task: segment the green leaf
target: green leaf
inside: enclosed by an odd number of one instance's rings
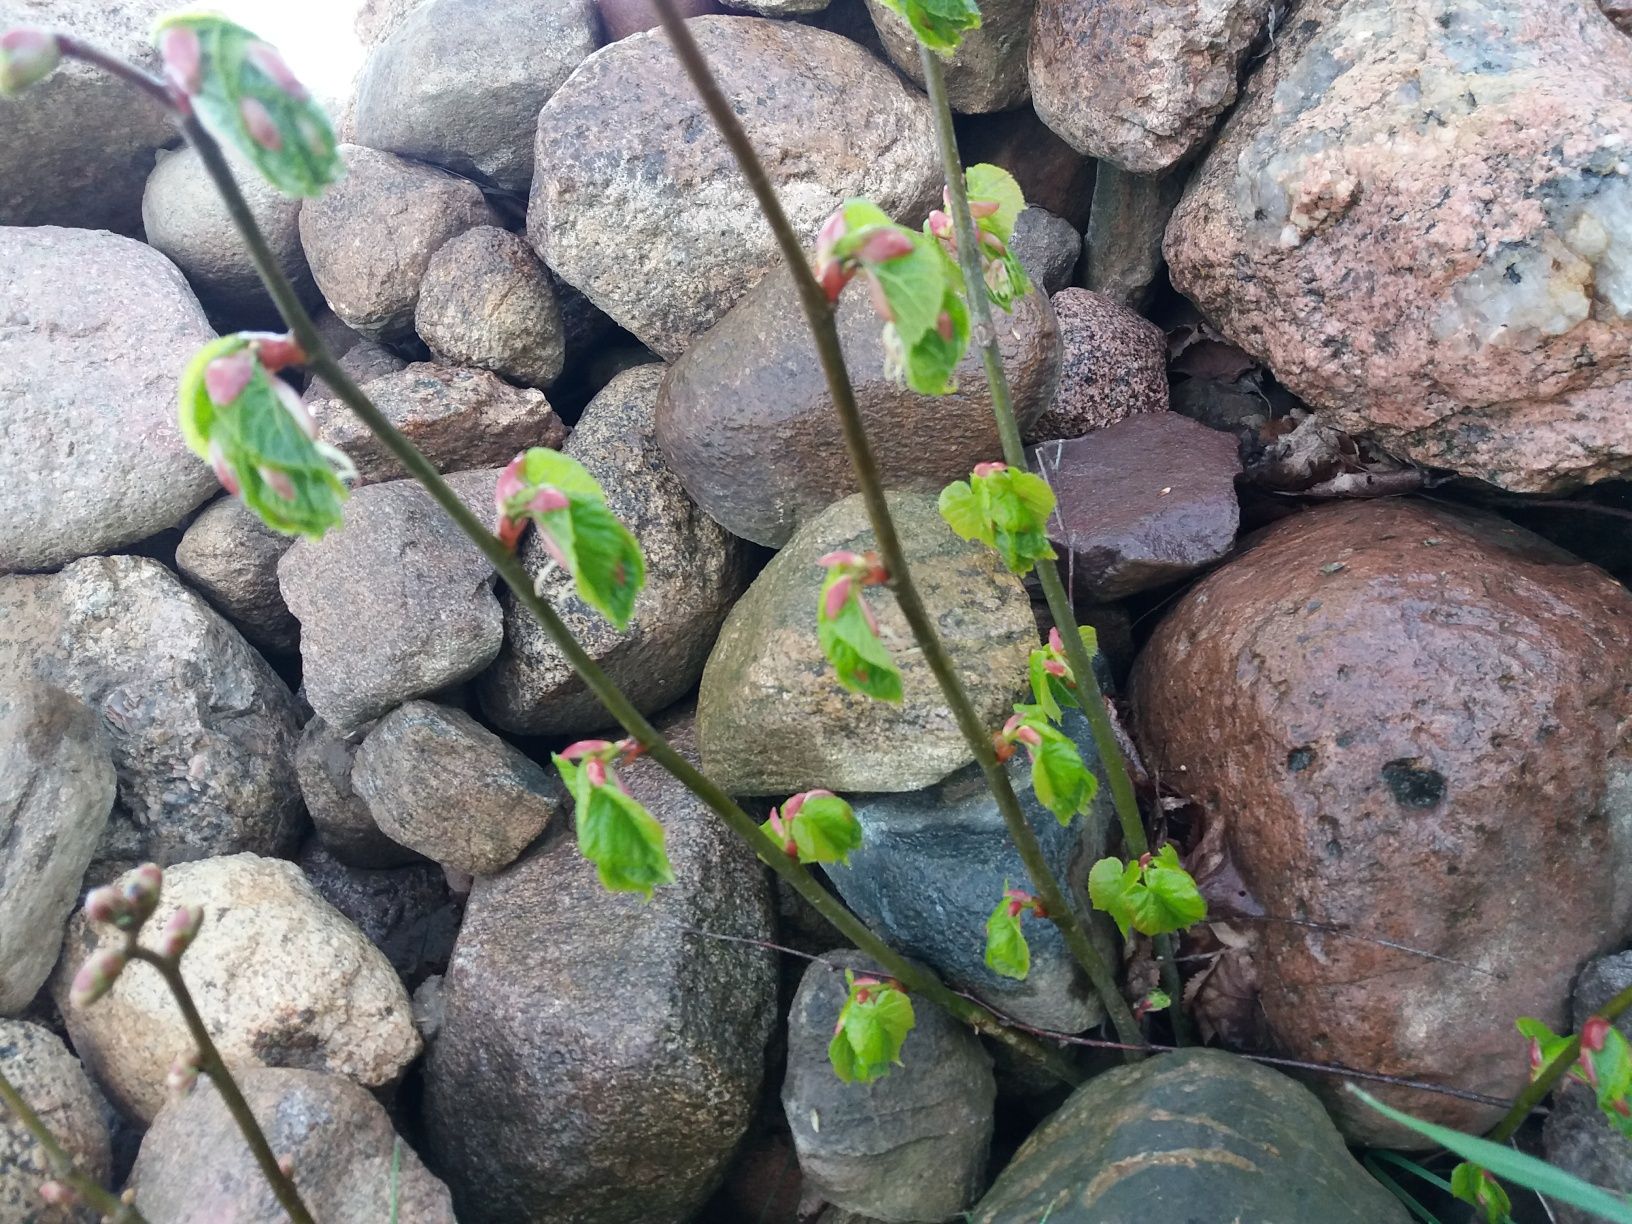
[[[978,541],[996,549],[1011,572],[1019,574],[1030,570],[1036,562],[1056,556],[1047,538],[1047,525],[1055,506],[1055,496],[1047,482],[1026,470],[1004,467],[994,471],[972,474],[968,482],[955,482],[943,489],[939,503],[942,516],[962,539]]]
[[[960,538],[991,545],[992,537],[983,500],[974,490],[970,482],[955,481],[941,490],[938,503],[940,515]]]
[[[173,14],[161,19],[154,30],[157,40],[168,30],[190,30],[199,42],[199,76],[189,99],[198,117],[214,136],[242,153],[272,185],[289,197],[316,197],[345,174],[334,131],[324,111],[290,75],[275,50],[247,29],[214,14]],[[260,117],[262,131],[246,117],[246,109]]]
[[[1632,1224],[1632,1207],[1623,1198],[1584,1181],[1546,1162],[1503,1145],[1421,1120],[1389,1106],[1352,1084],[1346,1088],[1376,1112],[1444,1147],[1465,1161],[1474,1163],[1498,1177],[1620,1224]]]
[[[859,585],[853,587],[837,617],[831,619],[826,615],[827,591],[844,576],[836,568],[828,573],[818,603],[818,638],[825,656],[832,665],[839,683],[848,690],[894,704],[902,703],[901,674],[870,624],[860,602],[862,597]]]
[[[1061,703],[1055,690],[1060,680],[1045,669],[1045,664],[1050,660],[1050,652],[1042,648],[1032,649],[1029,656],[1028,672],[1031,689],[1037,705],[1050,720],[1056,722],[1062,717]]]
[[[1175,847],[1170,842],[1160,848],[1144,872],[1142,894],[1135,895],[1133,926],[1144,934],[1155,935],[1181,930],[1204,918],[1206,914],[1206,905],[1192,877],[1180,864]]]
[[[942,306],[950,325],[950,335],[943,335],[937,326],[925,331],[904,356],[904,376],[909,387],[922,394],[941,395],[956,392],[957,384],[953,376],[968,348],[970,332],[968,313],[962,296],[949,288],[944,295]]]
[[[1516,1021],[1516,1028],[1521,1034],[1535,1043],[1540,1053],[1540,1065],[1532,1069],[1531,1080],[1539,1079],[1557,1059],[1569,1053],[1572,1045],[1572,1037],[1555,1033],[1543,1022],[1534,1018],[1522,1017]]]
[[[596,866],[601,885],[612,892],[638,892],[649,899],[654,886],[673,882],[673,872],[666,853],[664,829],[642,806],[612,781],[597,786],[589,781],[587,769],[556,754],[551,757],[574,799],[578,841],[581,854]]]
[[[802,863],[848,862],[850,854],[862,845],[862,831],[850,804],[838,796],[819,796],[805,800],[788,828]]]
[[[1029,974],[1030,962],[1029,946],[1021,928],[1021,914],[1010,914],[1010,898],[1005,894],[987,920],[985,958],[986,965],[999,975],[1023,981]]]
[[[948,284],[943,253],[921,233],[894,226],[912,240],[912,252],[888,260],[865,265],[867,272],[877,283],[890,309],[892,319],[904,348],[910,352],[920,341],[926,332],[934,333],[941,312],[945,306]]]
[[[965,32],[979,28],[981,21],[979,9],[971,0],[883,0],[887,7],[907,20],[919,42],[931,50],[944,55],[957,49]]]
[[[900,1063],[900,1051],[915,1022],[911,1001],[900,988],[889,982],[875,982],[865,985],[858,984],[854,974],[846,970],[850,993],[840,1013],[837,1032],[829,1045],[829,1059],[839,1077],[846,1082],[870,1082],[887,1073],[890,1065]]]
[[[995,235],[1006,243],[1011,239],[1019,216],[1027,205],[1020,185],[1008,171],[996,165],[982,163],[968,167],[965,174],[968,199],[975,201],[996,201],[1000,207],[995,214],[977,219],[977,227]]]
[[[1098,788],[1097,778],[1086,767],[1075,744],[1062,734],[1049,727],[1053,734],[1044,734],[1042,744],[1029,748],[1032,762],[1031,785],[1040,803],[1052,813],[1062,825],[1068,825],[1077,814],[1087,813]]]
[[[1108,857],[1097,861],[1089,871],[1089,894],[1092,905],[1112,917],[1125,939],[1132,924],[1133,907],[1131,897],[1133,890],[1140,886],[1140,870],[1136,861],[1124,865],[1118,858]]]
[[[1450,1183],[1452,1192],[1455,1197],[1478,1208],[1488,1224],[1503,1224],[1510,1219],[1511,1201],[1504,1188],[1477,1165],[1462,1162],[1453,1169]]]
[[[342,520],[342,505],[350,494],[344,478],[356,475],[348,459],[336,449],[311,437],[284,398],[297,398],[290,389],[281,393],[255,353],[252,342],[243,335],[229,335],[204,346],[189,363],[180,383],[178,423],[187,446],[202,459],[214,463],[218,455],[236,481],[241,501],[272,529],[284,534],[319,538]],[[253,373],[236,398],[224,406],[213,403],[206,388],[206,370],[216,359],[244,353],[253,364]],[[282,493],[273,485],[288,482]]]

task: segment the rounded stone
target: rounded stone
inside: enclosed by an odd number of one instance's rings
[[[0,1070],[30,1107],[49,1125],[51,1132],[85,1175],[104,1185],[112,1172],[109,1130],[99,1097],[78,1061],[53,1032],[30,1022],[0,1019]],[[44,1205],[39,1194],[40,1184],[55,1177],[55,1165],[9,1109],[0,1112],[0,1219],[28,1224],[83,1224],[92,1217],[86,1211]]]
[[[956,113],[985,113],[1005,111],[1025,104],[1030,94],[1026,63],[1028,33],[1036,0],[988,0],[980,6],[981,23],[978,29],[965,32],[959,47],[942,63],[948,101]],[[866,7],[884,49],[893,65],[922,89],[925,84],[918,40],[907,20],[880,0],[866,0]]]
[[[478,226],[450,240],[432,258],[423,281],[415,317],[416,331],[438,357],[453,364],[480,367],[527,386],[544,387],[561,375],[565,356],[563,323],[549,274],[523,238],[493,226]]]
[[[1164,411],[1169,405],[1166,338],[1161,329],[1131,310],[1087,289],[1065,288],[1051,297],[1062,342],[1061,370],[1054,395],[1046,410],[1021,432],[1028,443],[1075,438],[1116,423],[1133,414]]]
[[[277,563],[295,540],[268,527],[237,498],[226,496],[212,503],[192,521],[176,547],[176,569],[254,644],[272,653],[290,653],[298,647],[299,623],[287,608],[278,585]]]
[[[376,824],[367,804],[354,792],[352,774],[356,752],[374,722],[366,722],[348,736],[340,735],[316,714],[304,726],[294,756],[302,797],[322,845],[341,862],[357,868],[384,869],[420,862],[422,856],[389,838]]]

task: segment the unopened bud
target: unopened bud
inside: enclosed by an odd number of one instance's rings
[[[122,882],[121,893],[134,913],[138,927],[151,916],[158,903],[163,881],[163,873],[156,863],[146,863],[133,870]]]
[[[49,75],[60,61],[60,48],[54,36],[38,29],[19,27],[0,33],[0,96],[14,96]]]
[[[592,786],[601,786],[606,784],[608,780],[608,773],[606,763],[598,759],[591,759],[584,764],[585,775]]]
[[[162,928],[156,951],[165,959],[174,959],[180,956],[193,942],[202,926],[204,912],[201,905],[184,905],[170,915]]]
[[[847,231],[847,223],[842,209],[835,212],[826,219],[818,232],[816,252],[818,261],[822,261],[828,258],[833,248]]]
[[[814,264],[814,274],[830,306],[837,302],[845,285],[849,282],[853,274],[845,269],[844,265],[836,259],[827,259]]]
[[[280,1172],[287,1178],[292,1178],[295,1170],[295,1165],[292,1157],[286,1155],[278,1158],[277,1165]]]
[[[112,886],[104,886],[93,890],[86,898],[84,912],[92,922],[127,928],[135,926],[135,917],[128,901],[118,889]]]
[[[1059,659],[1051,658],[1043,660],[1043,669],[1050,674],[1058,678],[1066,678],[1068,671],[1067,665]]]
[[[1049,631],[1048,640],[1049,648],[1054,652],[1063,654],[1064,650],[1063,639],[1057,627],[1051,627]]]
[[[310,97],[309,92],[292,72],[277,50],[268,44],[262,42],[251,45],[246,52],[246,58],[286,94],[297,101],[305,101]]]
[[[1035,728],[1022,725],[1015,730],[1013,734],[1014,739],[1031,747],[1041,746],[1042,740],[1041,735]]]
[[[973,475],[978,478],[987,478],[1005,470],[1007,466],[1004,462],[983,462],[974,466]]]
[[[949,214],[937,208],[929,213],[928,224],[931,234],[938,239],[955,244],[954,224]]]
[[[204,385],[209,398],[216,406],[227,406],[237,400],[252,380],[255,372],[255,358],[247,348],[215,359],[209,362],[204,371]]]
[[[69,1208],[77,1206],[80,1201],[78,1194],[71,1187],[54,1180],[48,1180],[40,1185],[38,1192],[42,1200],[50,1206]]]
[[[1001,207],[1000,202],[993,200],[986,200],[968,199],[968,205],[972,218],[977,220],[992,216],[999,212]]]
[[[569,761],[575,761],[586,757],[603,759],[616,745],[606,739],[587,739],[571,743],[558,754]]]
[[[88,1007],[106,995],[127,963],[127,958],[122,949],[105,949],[92,955],[79,969],[72,982],[70,992],[70,1005],[74,1008]]]
[[[862,241],[856,253],[858,259],[865,263],[882,263],[910,254],[914,249],[914,243],[909,232],[892,226],[880,228]]]
[[[159,47],[166,77],[182,94],[190,97],[199,93],[202,81],[202,47],[197,33],[185,26],[171,26],[160,35]]]
[[[1582,1025],[1580,1043],[1584,1049],[1594,1052],[1598,1052],[1604,1049],[1611,1023],[1600,1016],[1593,1015]]]
[[[262,465],[257,467],[257,472],[263,482],[282,500],[291,501],[295,500],[296,492],[292,480],[285,471]]]
[[[196,1083],[201,1071],[201,1061],[197,1051],[193,1050],[179,1055],[174,1060],[166,1076],[165,1085],[171,1096],[178,1099],[190,1092]]]
[[[842,576],[828,587],[823,597],[823,611],[827,619],[831,621],[839,616],[850,596],[854,580],[848,576]]]
[[[282,134],[267,107],[257,98],[243,98],[239,106],[240,116],[251,139],[269,151],[280,151],[283,145]]]

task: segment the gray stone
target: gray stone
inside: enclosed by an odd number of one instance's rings
[[[1050,297],[1071,284],[1072,276],[1082,255],[1082,238],[1076,228],[1062,218],[1034,205],[1026,208],[1019,214],[1009,246],[1034,284],[1040,287],[1043,294]]]
[[[85,1175],[105,1185],[112,1171],[109,1131],[98,1095],[78,1062],[54,1033],[30,1022],[0,1019],[0,1070],[28,1105],[47,1122],[54,1136]],[[39,1195],[39,1186],[57,1172],[47,1155],[10,1110],[0,1110],[0,1219],[26,1224],[91,1224],[96,1215],[87,1209],[46,1207]]]
[[[1623,1195],[1632,1193],[1632,1145],[1606,1120],[1589,1089],[1568,1080],[1554,1094],[1543,1132],[1545,1156],[1549,1162],[1586,1181]],[[1586,1020],[1627,987],[1632,986],[1632,952],[1623,952],[1589,961],[1576,982],[1572,998],[1573,1030],[1578,1032]],[[1557,1224],[1591,1224],[1602,1217],[1550,1199]],[[1624,1013],[1615,1023],[1622,1035],[1632,1039],[1632,1013]]]
[[[420,283],[433,254],[450,238],[474,226],[492,224],[496,218],[476,184],[430,166],[362,146],[341,145],[347,176],[302,206],[299,223],[301,241],[316,283],[333,311],[350,326],[370,338],[392,341],[411,336]]]
[[[995,974],[984,962],[986,920],[1007,886],[1026,886],[1027,874],[978,765],[971,764],[933,787],[904,795],[849,795],[863,832],[862,844],[846,865],[828,865],[826,874],[851,909],[898,950],[929,965],[952,986],[972,992],[1021,1022],[1059,1031],[1077,1033],[1099,1022],[1103,1013],[1090,983],[1072,958],[1054,924],[1026,917],[1024,927],[1031,953],[1031,971],[1023,982]],[[1065,828],[1037,800],[1029,784],[1030,768],[1022,752],[1008,764],[1010,780],[1054,873],[1079,890],[1090,864],[1103,855],[1114,810],[1108,787],[1101,787],[1091,812]],[[1063,725],[1094,772],[1103,776],[1088,724],[1079,711],[1067,710]]]
[[[1405,1224],[1409,1217],[1402,1205],[1355,1161],[1320,1104],[1308,1089],[1280,1073],[1219,1051],[1193,1049],[1110,1070],[1088,1081],[1029,1138],[970,1217],[977,1224],[995,1224],[1046,1217],[1053,1224],[1144,1224],[1155,1202],[1174,1220],[1320,1221],[1324,1224]]]
[[[607,42],[613,42],[661,24],[656,8],[652,0],[596,0],[596,5]],[[675,7],[684,18],[689,18],[707,13],[721,13],[727,10],[713,0],[682,0]]]
[[[339,734],[316,714],[304,726],[294,757],[302,797],[322,845],[340,861],[356,868],[385,869],[420,862],[424,857],[392,840],[377,825],[366,804],[354,791],[352,779],[353,761],[364,736],[375,724],[368,721],[347,737]]]
[[[314,1219],[339,1223],[399,1219],[408,1224],[455,1224],[449,1192],[396,1133],[384,1108],[366,1089],[337,1076],[289,1068],[251,1068],[238,1073],[239,1087],[274,1151],[294,1164],[296,1186]],[[173,1224],[282,1224],[287,1218],[213,1085],[203,1080],[192,1093],[165,1106],[145,1136],[129,1182],[147,1218]]]
[[[883,1221],[944,1221],[961,1216],[984,1186],[996,1091],[991,1061],[974,1032],[922,998],[913,1000],[916,1023],[901,1049],[901,1063],[873,1083],[845,1083],[835,1075],[826,1052],[846,996],[845,978],[834,966],[877,974],[878,966],[858,952],[838,952],[806,968],[788,1020],[788,1068],[781,1095],[807,1190],[841,1208]]]
[[[1163,412],[1169,407],[1166,337],[1160,328],[1128,309],[1090,290],[1066,287],[1051,299],[1062,341],[1061,371],[1054,397],[1045,412],[1021,432],[1028,443],[1075,438],[1116,423],[1136,413]]]
[[[735,534],[776,548],[785,544],[797,528],[856,487],[854,473],[791,277],[780,267],[768,276],[670,367],[658,405],[657,440],[687,491],[713,518]],[[840,301],[836,321],[863,421],[888,488],[937,493],[951,480],[967,478],[972,466],[1002,453],[978,351],[970,349],[954,374],[960,391],[939,397],[915,393],[887,374],[881,324],[863,286],[856,285]],[[1047,406],[1055,390],[1060,346],[1052,311],[1043,295],[1033,292],[1015,302],[1012,313],[993,312],[1018,419],[1026,426]]]
[[[428,0],[409,12],[371,52],[357,83],[355,130],[358,143],[436,164],[514,193],[525,193],[533,178],[533,137],[540,108],[598,43],[595,6],[588,0]]]
[[[297,861],[319,895],[361,930],[386,957],[409,989],[446,969],[463,912],[463,898],[452,893],[442,868],[426,862],[385,870],[357,868],[340,861],[315,837],[306,842]]]
[[[565,356],[562,320],[549,273],[523,238],[494,226],[481,226],[449,240],[432,259],[425,276],[415,317],[416,330],[438,357],[449,362],[491,370],[515,382],[535,387],[547,386],[561,374]]]
[[[156,149],[174,140],[177,133],[163,109],[133,94],[129,86],[88,64],[67,60],[43,81],[14,98],[0,98],[0,130],[7,134],[0,155],[0,226],[66,225],[133,235],[139,231],[142,190]],[[100,50],[152,72],[160,67],[151,41],[151,28],[158,16],[172,8],[166,0],[137,0],[113,5],[104,0],[7,0],[0,4],[0,30],[27,25],[77,37]],[[7,292],[0,300],[17,301]]]
[[[214,336],[195,297],[174,265],[150,246],[104,232],[45,227],[0,229],[0,407],[6,419],[0,434],[0,573],[52,568],[78,557],[115,548],[171,527],[217,486],[209,467],[188,450],[176,425],[176,386],[192,354]]]
[[[365,339],[351,331],[330,312],[325,312],[325,318],[332,320],[337,328],[344,329],[351,341],[343,353],[336,352],[338,363],[343,371],[359,384],[366,384],[375,379],[404,369],[409,363],[394,351],[374,341]],[[336,399],[333,390],[324,379],[314,376],[303,394],[303,401],[309,404],[319,401]]]
[[[242,854],[182,864],[165,871],[160,905],[140,936],[144,946],[153,947],[170,915],[182,905],[202,905],[206,919],[182,961],[182,975],[222,1057],[235,1073],[254,1066],[291,1066],[343,1075],[373,1089],[393,1084],[421,1050],[404,987],[385,956],[319,894],[294,862]],[[125,935],[110,928],[93,928],[82,912],[73,918],[52,990],[74,1045],[112,1101],[130,1118],[150,1123],[166,1101],[165,1077],[177,1053],[191,1046],[183,1018],[158,974],[135,967],[119,975],[108,995],[87,1008],[69,1003],[69,987],[77,966],[100,948],[113,948]]]
[[[964,34],[961,44],[943,64],[947,95],[951,108],[957,113],[983,113],[1004,111],[1024,104],[1030,95],[1026,64],[1028,33],[1036,0],[990,0],[980,6],[981,26]],[[918,41],[906,19],[879,0],[867,0],[867,8],[888,57],[902,73],[922,88],[924,80]]]
[[[384,834],[440,864],[470,875],[489,875],[512,863],[553,821],[565,822],[569,800],[559,779],[459,710],[415,700],[387,714],[367,735],[357,753],[352,773],[353,786]]]
[[[250,641],[268,652],[289,653],[298,648],[299,624],[285,604],[277,580],[277,564],[295,538],[272,530],[237,498],[228,496],[211,503],[188,527],[176,548],[176,569],[198,590]]]
[[[697,508],[669,467],[653,436],[653,420],[663,366],[646,365],[621,373],[589,404],[564,449],[603,484],[611,511],[634,532],[644,552],[648,577],[628,628],[622,632],[575,596],[571,580],[559,569],[545,580],[543,593],[579,641],[644,713],[660,710],[683,696],[695,685],[724,617],[749,580],[747,548]],[[495,722],[516,732],[574,735],[610,725],[609,717],[529,613],[505,593],[505,647],[478,685],[483,707]],[[541,575],[551,563],[535,532],[521,546],[521,560],[533,576]]]
[[[1120,306],[1137,311],[1145,306],[1163,269],[1163,234],[1180,198],[1187,177],[1182,171],[1160,176],[1131,174],[1102,161],[1097,166],[1090,218],[1084,237],[1084,286]]]
[[[206,306],[243,325],[278,326],[279,315],[258,274],[254,264],[196,150],[188,146],[172,152],[161,152],[142,196],[142,219],[146,240],[176,263]],[[235,179],[255,221],[281,268],[308,306],[320,300],[299,237],[300,200],[283,195],[230,146],[222,146]]]
[[[865,597],[878,619],[882,642],[901,671],[904,702],[899,707],[841,689],[817,642],[816,612],[824,571],[816,559],[833,550],[867,551],[876,544],[859,494],[853,494],[806,523],[768,564],[727,618],[703,674],[698,703],[699,737],[706,771],[730,793],[778,796],[818,787],[841,791],[909,791],[932,785],[973,759],[897,605],[885,587],[866,588]],[[1029,652],[1038,642],[1037,630],[1023,585],[986,546],[959,540],[939,516],[935,497],[894,493],[888,502],[920,596],[939,630],[983,725],[1000,726],[1024,687]]]
[[[1049,523],[1049,538],[1060,555],[1074,598],[1104,603],[1181,579],[1226,558],[1234,545],[1240,514],[1234,486],[1241,469],[1236,438],[1170,411],[1136,415],[1080,438],[1041,444],[1032,453],[1032,465],[1054,490],[1058,503]]]
[[[1167,170],[1201,147],[1210,134],[1217,117],[1235,101],[1241,62],[1267,23],[1273,0],[1172,0],[1156,8],[1139,0],[1039,0],[1031,23],[1028,65],[1034,106],[1040,118],[1081,152],[1134,173],[1153,174]]]
[[[631,793],[664,825],[677,882],[657,889],[649,902],[604,890],[570,838],[559,838],[498,876],[477,881],[442,992],[446,1013],[427,1066],[424,1114],[430,1153],[450,1183],[461,1218],[523,1224],[676,1224],[692,1218],[718,1184],[760,1100],[766,1045],[775,1022],[775,958],[759,948],[688,934],[684,926],[749,940],[767,938],[774,928],[765,872],[718,818],[648,758],[619,770]],[[682,752],[693,755],[689,729],[670,724],[666,731]]]
[[[93,713],[71,695],[35,681],[24,672],[0,679],[0,1015],[16,1014],[26,1007],[44,984],[56,960],[64,927],[77,899],[81,882],[104,832],[115,795],[116,777],[106,733]]]
[[[0,578],[0,675],[30,674],[77,697],[97,714],[109,736],[118,777],[118,799],[98,859],[111,866],[149,860],[168,863],[248,849],[272,855],[291,851],[301,818],[292,759],[298,728],[293,697],[280,679],[231,626],[157,562],[141,557],[84,558],[55,575]]]
[[[372,378],[361,386],[378,409],[444,473],[505,465],[520,451],[532,446],[559,448],[568,432],[540,391],[512,387],[490,372],[418,361]],[[406,478],[406,468],[341,400],[324,398],[308,404],[323,440],[341,448],[355,463],[362,485]],[[360,359],[375,361],[374,354],[364,352]]]
[[[300,540],[279,564],[280,585],[289,608],[300,621],[304,690],[313,710],[343,736],[406,701],[473,678],[495,658],[502,642],[503,622],[491,564],[416,481],[402,480],[357,489],[346,504],[342,524],[320,540]],[[449,481],[466,505],[485,519],[491,516],[497,469],[456,473]]]
[[[670,360],[719,318],[777,262],[776,248],[748,186],[660,31],[648,31],[611,44],[584,62],[539,113],[536,173],[528,213],[528,237],[551,268],[654,351]],[[927,103],[857,45],[840,36],[804,26],[746,17],[703,16],[688,25],[765,163],[796,231],[809,237],[846,197],[865,196],[905,223],[917,224],[940,193],[941,176]]]

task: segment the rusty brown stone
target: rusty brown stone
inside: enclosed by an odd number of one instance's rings
[[[1049,407],[1023,432],[1027,442],[1074,438],[1117,422],[1136,413],[1165,411],[1169,405],[1166,338],[1160,329],[1136,313],[1099,294],[1080,288],[1065,288],[1051,298],[1061,338],[1061,373]]]
[[[1136,666],[1133,703],[1147,764],[1221,824],[1242,885],[1265,914],[1343,928],[1352,936],[1276,922],[1240,924],[1254,934],[1262,1013],[1276,1046],[1288,1054],[1510,1098],[1528,1078],[1524,1047],[1512,1024],[1524,1015],[1564,1028],[1571,979],[1584,961],[1625,941],[1632,918],[1632,893],[1624,885],[1632,844],[1632,596],[1604,573],[1505,521],[1403,500],[1330,506],[1275,523],[1244,554],[1197,585],[1161,624]],[[1377,1087],[1378,1094],[1422,1117],[1477,1133],[1493,1124],[1503,1110],[1440,1095]],[[1399,1143],[1399,1133],[1322,1078],[1317,1084],[1352,1141]]]

